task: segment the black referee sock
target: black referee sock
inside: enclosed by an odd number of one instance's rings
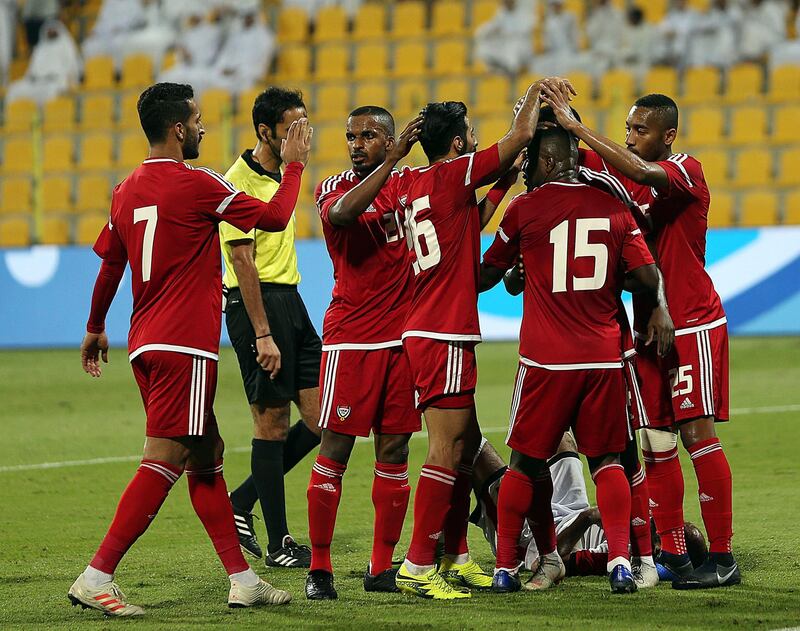
[[[310,430],[301,419],[291,427],[284,447],[283,466],[284,472],[288,472],[306,456],[311,451],[320,444],[320,437]]]
[[[269,540],[268,550],[270,553],[282,547],[283,537],[288,534],[286,515],[283,462],[284,442],[256,439],[252,439],[251,468],[253,482],[257,489]]]
[[[236,509],[248,512],[252,512],[258,499],[258,492],[254,481],[251,474],[245,481],[230,494],[231,503]]]

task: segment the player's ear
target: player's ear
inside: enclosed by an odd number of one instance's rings
[[[671,128],[664,132],[664,144],[668,146],[672,145],[674,143],[677,133],[677,129]]]
[[[184,124],[178,121],[173,128],[175,132],[176,138],[179,142],[183,142],[186,136],[186,130]]]
[[[456,136],[453,141],[453,147],[457,153],[461,154],[464,149],[464,139],[459,136]]]

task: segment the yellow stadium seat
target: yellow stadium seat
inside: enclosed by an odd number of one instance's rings
[[[723,228],[732,226],[734,222],[734,199],[732,194],[724,191],[712,193],[708,217],[708,226],[714,228]]]
[[[133,169],[139,166],[143,160],[147,158],[148,152],[148,142],[142,133],[138,132],[129,132],[119,136],[118,155],[116,163],[116,168],[129,169]],[[206,153],[209,146],[209,135],[204,136],[200,149],[201,153]]]
[[[631,72],[621,69],[616,69],[608,72],[601,78],[598,91],[598,96],[597,100],[600,105],[607,105],[618,104],[627,108],[632,102],[636,88],[636,81],[634,76]]]
[[[320,43],[326,42],[341,41],[347,39],[347,29],[348,19],[344,9],[337,5],[323,6],[316,15],[315,26],[313,37],[315,42]]]
[[[80,125],[83,130],[111,130],[113,123],[114,102],[112,96],[107,94],[93,94],[85,97],[82,102],[81,123]]]
[[[87,90],[110,90],[114,88],[115,78],[115,71],[113,58],[109,56],[97,56],[86,60],[84,66],[84,71],[83,88]]]
[[[2,177],[0,181],[1,186],[0,191],[0,213],[27,213],[31,211],[31,180],[27,177]]]
[[[462,39],[450,39],[436,42],[433,49],[433,59],[432,70],[434,75],[439,76],[458,76],[467,73],[468,56],[467,43]]]
[[[44,212],[51,213],[69,212],[73,207],[72,200],[72,181],[70,177],[62,176],[50,176],[44,178],[42,182],[42,208]]]
[[[120,83],[121,88],[126,89],[143,88],[153,83],[154,72],[152,59],[149,55],[143,54],[134,54],[126,57],[123,61]]]
[[[771,141],[775,144],[792,144],[800,142],[800,105],[785,105],[775,110],[774,114]]]
[[[707,182],[712,190],[725,183],[728,179],[729,168],[728,161],[729,156],[727,150],[721,149],[709,149],[711,150],[699,151],[694,154],[694,157],[701,163],[704,175]]]
[[[277,62],[277,76],[281,82],[295,80],[306,80],[310,77],[311,59],[311,48],[307,46],[298,46],[284,46],[279,50]]]
[[[465,5],[468,3],[452,0],[441,0],[432,4],[432,15],[431,34],[437,37],[463,35],[465,28]]]
[[[650,0],[642,4],[641,7],[645,15],[645,20],[653,24],[661,23],[666,15],[669,5],[669,0]]]
[[[734,171],[735,176],[733,182],[735,186],[741,188],[767,185],[772,179],[772,155],[770,151],[763,149],[751,149],[741,151],[736,155]]]
[[[683,83],[683,92],[679,104],[680,106],[690,105],[705,104],[713,102],[719,93],[720,75],[718,68],[708,67],[695,67],[687,70],[684,76]]]
[[[68,220],[63,217],[45,217],[41,225],[40,242],[44,244],[61,245],[67,245],[70,241],[70,225]]]
[[[80,245],[93,245],[103,228],[108,223],[108,213],[87,214],[80,216],[77,221],[76,230],[76,243]]]
[[[65,172],[71,170],[74,163],[74,146],[72,136],[66,135],[46,136],[43,143],[43,168],[45,172]]]
[[[230,147],[226,147],[227,138],[223,135],[223,128],[219,127],[213,127],[207,130],[207,132],[200,146],[200,156],[195,164],[198,166],[206,166],[217,171],[225,171],[229,166],[230,157],[225,154],[233,149]],[[133,148],[130,150],[131,162],[136,154]],[[140,163],[147,154],[140,154],[139,161]],[[138,162],[130,164],[130,168],[138,166]],[[131,145],[135,142],[131,138]]]
[[[392,36],[399,39],[403,39],[422,36],[425,32],[426,14],[426,8],[425,3],[419,0],[409,0],[402,2],[394,3],[391,32]]]
[[[353,77],[356,79],[375,79],[384,78],[388,71],[388,46],[384,43],[365,43],[356,46],[355,53],[355,58],[353,68]]]
[[[489,21],[494,16],[498,9],[500,4],[497,0],[474,0],[472,3],[472,7],[470,23],[473,30],[482,24]]]
[[[486,147],[490,146],[504,136],[509,131],[512,120],[511,114],[503,116],[494,116],[484,117],[476,121],[470,121],[474,123],[480,146]]]
[[[706,145],[716,145],[721,141],[724,124],[723,113],[720,108],[714,107],[706,107],[704,108],[696,108],[690,111],[688,115],[688,133],[682,137],[682,141],[691,146]]]
[[[354,107],[358,107],[364,105],[377,105],[386,109],[391,110],[391,103],[389,85],[387,81],[377,81],[373,82],[359,82],[354,85]]]
[[[767,113],[764,107],[749,106],[737,108],[732,112],[728,140],[733,146],[762,144],[766,142]]]
[[[791,186],[800,187],[800,147],[793,147],[785,150],[780,154],[777,179],[777,184],[783,186]]]
[[[305,206],[296,210],[296,234],[299,239],[304,239],[312,237],[311,220],[311,213],[308,208]]]
[[[319,127],[319,135],[315,128],[315,140],[317,156],[320,161],[333,160],[341,159],[347,155],[347,148],[345,134],[343,125],[339,124],[333,124]]]
[[[778,202],[776,194],[770,191],[764,190],[762,191],[753,191],[744,194],[741,201],[739,220],[739,225],[744,226],[764,226],[773,225],[778,223]]]
[[[670,95],[677,95],[678,91],[678,74],[676,68],[669,66],[656,66],[651,68],[646,74],[643,80],[642,93],[647,94],[656,93]]]
[[[355,17],[352,36],[357,41],[361,41],[369,39],[383,39],[386,32],[386,5],[381,3],[367,3],[360,7]]]
[[[317,48],[316,59],[316,64],[314,76],[317,81],[326,80],[342,80],[347,77],[349,68],[350,48],[348,44],[329,44]]]
[[[797,225],[795,224],[800,224],[800,190],[796,190],[787,194],[784,199],[784,208],[783,223]]]
[[[241,92],[237,97],[235,122],[240,125],[246,125],[252,128],[252,112],[255,101],[259,94],[263,93],[264,87],[259,87]]]
[[[112,167],[112,140],[110,136],[106,134],[87,134],[82,137],[79,146],[79,151],[78,168],[82,171],[91,171],[106,170]]]
[[[768,101],[772,103],[778,103],[795,102],[800,101],[800,65],[793,65],[777,66],[771,70],[769,78],[769,86],[767,94]]]
[[[76,107],[75,98],[68,96],[62,96],[49,100],[44,107],[43,128],[45,132],[58,132],[71,131],[74,129],[76,117]]]
[[[470,89],[471,85],[468,79],[454,78],[442,79],[436,82],[433,99],[435,101],[459,101],[463,102],[469,106],[471,101],[470,94]]]
[[[396,46],[394,54],[394,65],[393,72],[394,76],[399,78],[416,77],[422,76],[426,74],[428,52],[426,43],[422,41],[413,41],[409,42],[402,42]]]
[[[309,23],[308,16],[305,11],[299,8],[288,7],[281,10],[278,19],[278,23],[277,32],[278,40],[281,44],[292,43],[303,43],[308,39]]]
[[[203,123],[209,125],[215,125],[221,123],[227,112],[229,116],[232,112],[231,94],[226,90],[217,88],[215,89],[210,89],[202,93],[199,106]]]
[[[512,105],[510,94],[510,82],[506,77],[500,76],[489,76],[478,78],[475,83],[475,93],[474,106],[469,109],[477,114],[492,114],[506,112],[511,112]]]
[[[3,143],[3,150],[2,171],[3,175],[14,174],[30,174],[33,168],[33,144],[30,135],[6,138]]]
[[[17,132],[30,132],[33,122],[38,110],[38,106],[34,101],[26,99],[22,99],[5,104],[4,120],[3,131],[5,134]]]
[[[427,80],[407,80],[396,84],[394,96],[394,112],[396,116],[403,118],[412,115],[416,115],[431,99]]]
[[[140,129],[140,122],[137,107],[140,91],[136,90],[122,93],[120,99],[117,122],[117,127],[121,129]]]
[[[737,65],[732,68],[728,71],[724,98],[727,103],[739,103],[758,99],[762,96],[763,72],[760,65],[750,63]]]
[[[246,148],[253,148],[257,141],[256,134],[252,124],[238,128],[235,132],[235,139],[233,148],[236,153],[240,154]]]
[[[30,223],[28,219],[12,217],[10,218],[0,219],[0,246],[5,247],[24,247],[30,245],[31,241],[30,227]]]
[[[108,177],[104,175],[85,175],[78,178],[76,199],[74,209],[78,212],[83,213],[97,211],[107,211],[110,203],[110,187]]]
[[[341,121],[347,114],[350,110],[349,105],[350,90],[348,84],[337,83],[333,84],[325,84],[317,87],[314,112],[314,120],[323,122],[330,121]]]

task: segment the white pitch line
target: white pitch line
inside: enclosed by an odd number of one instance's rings
[[[5,473],[38,470],[54,469],[77,466],[82,466],[111,463],[133,462],[141,460],[141,454],[137,455],[121,456],[55,462],[51,462],[4,466],[0,466],[0,473]],[[731,415],[770,414],[796,412],[800,411],[800,404],[791,404],[787,405],[742,408],[734,408],[730,410]],[[507,425],[500,427],[481,427],[483,434],[504,433],[508,431]],[[226,453],[242,453],[251,451],[249,446],[226,448]],[[428,432],[422,431],[412,435],[412,439],[426,438]],[[358,441],[368,441],[372,438],[363,439],[359,437]]]

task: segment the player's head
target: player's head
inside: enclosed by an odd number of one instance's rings
[[[677,134],[678,120],[678,109],[676,104],[670,97],[660,94],[649,94],[636,100],[628,115],[626,122],[626,145],[630,151],[647,161],[654,161],[664,159],[669,152]]]
[[[274,157],[280,160],[281,141],[287,137],[288,130],[292,123],[307,116],[306,109],[301,91],[272,86],[265,90],[256,97],[252,111],[253,124],[258,140],[268,146]]]
[[[459,156],[477,149],[477,140],[467,114],[467,107],[463,102],[449,101],[445,102],[430,103],[422,110],[423,122],[420,134],[420,143],[430,163],[443,158]]]
[[[354,172],[360,177],[364,177],[376,169],[385,159],[387,151],[392,147],[395,141],[395,124],[391,113],[382,107],[369,105],[356,108],[351,112],[347,120],[346,135],[348,149]]]
[[[577,145],[572,135],[561,127],[538,128],[532,140],[527,149],[527,160],[524,171],[524,180],[528,191],[547,182],[561,180],[577,169],[578,154]]]
[[[708,554],[708,550],[705,539],[701,530],[694,523],[686,522],[684,525],[684,532],[687,551],[694,567],[700,566],[706,559]]]
[[[190,85],[171,83],[158,83],[147,88],[138,99],[137,108],[142,128],[151,146],[173,142],[180,145],[184,159],[196,159],[199,155],[199,144],[204,134],[204,130],[200,118],[200,111],[194,100],[194,92]]]

